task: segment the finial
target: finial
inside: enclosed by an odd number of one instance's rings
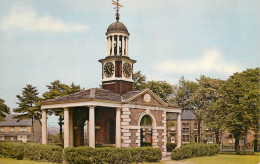
[[[119,0],[117,0],[117,2],[113,0],[111,1],[113,2],[112,5],[113,3],[116,7],[113,8],[116,9],[116,19],[118,22],[120,18],[119,9],[120,7],[124,7],[120,4],[119,5]]]

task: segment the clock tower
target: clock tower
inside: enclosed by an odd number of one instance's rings
[[[118,10],[120,6],[117,5],[116,22],[112,23],[108,28],[106,33],[107,43],[107,55],[105,59],[102,59],[98,61],[102,63],[102,88],[105,89],[110,90],[116,93],[123,94],[129,91],[133,91],[133,65],[136,61],[129,58],[128,53],[128,41],[130,33],[128,31],[126,27],[123,23],[119,22],[119,15]]]

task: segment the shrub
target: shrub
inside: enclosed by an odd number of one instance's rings
[[[195,157],[206,156],[211,156],[217,154],[219,151],[219,145],[215,144],[187,144],[189,145],[185,145],[180,148],[173,150],[171,154],[171,158],[174,160],[178,160],[183,159]]]
[[[61,162],[63,161],[63,157],[62,156],[63,150],[61,147],[53,145],[44,145],[37,143],[28,143],[8,142],[2,142],[4,143],[0,143],[0,154],[5,157],[20,159],[27,158],[25,159],[41,161],[56,162]]]
[[[177,145],[176,143],[168,143],[166,144],[167,152],[172,152],[172,150],[174,150]]]
[[[24,156],[24,144],[19,142],[1,142],[0,145],[0,154],[4,157],[15,158],[19,160],[22,160]]]
[[[66,148],[65,151],[64,157],[66,162],[71,163],[79,164],[88,163],[112,163],[117,164],[121,163],[146,162],[156,162],[160,161],[162,155],[160,149],[156,148],[147,147],[135,148],[101,148],[95,149],[87,147],[80,147],[76,148]]]
[[[60,146],[52,145],[45,145],[38,143],[29,143],[25,144],[24,152],[24,156],[26,159],[40,161],[57,162],[62,162],[63,160],[62,156],[63,152],[63,150]],[[36,150],[38,151],[35,151]]]

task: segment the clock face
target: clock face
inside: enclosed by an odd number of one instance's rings
[[[114,73],[114,64],[111,62],[109,62],[105,64],[104,69],[104,73],[106,77],[111,77]]]
[[[123,68],[123,73],[125,77],[129,78],[131,76],[132,72],[132,68],[131,64],[128,63],[124,63]]]

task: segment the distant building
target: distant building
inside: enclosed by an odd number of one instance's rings
[[[17,114],[10,114],[6,116],[5,121],[1,122],[0,123],[0,141],[13,141],[32,142],[41,142],[41,124],[39,120],[35,120],[34,123],[34,136],[32,139],[32,123],[31,119],[24,120],[20,120],[18,123],[18,120],[13,118],[15,116],[17,116]]]
[[[184,144],[198,142],[198,125],[196,121],[196,117],[193,112],[192,112],[188,110],[184,110],[181,115],[181,132],[182,136],[181,139],[182,139],[181,143]],[[200,135],[201,133],[201,142],[208,143],[216,143],[216,141],[214,133],[210,131],[204,123],[202,120],[201,125],[201,129]],[[228,131],[224,131],[222,135],[221,137],[220,135],[220,143],[223,145],[234,145],[235,143],[234,135],[230,134]],[[177,143],[177,137],[176,126],[171,126],[167,127],[167,132],[168,140],[172,143]],[[240,139],[240,146],[245,146],[245,140],[247,144],[253,145],[254,135],[253,137],[254,132],[250,131],[248,132],[250,133],[246,136],[242,136]],[[176,120],[177,122],[177,114],[173,113],[169,120],[175,122],[175,125],[177,125]]]

